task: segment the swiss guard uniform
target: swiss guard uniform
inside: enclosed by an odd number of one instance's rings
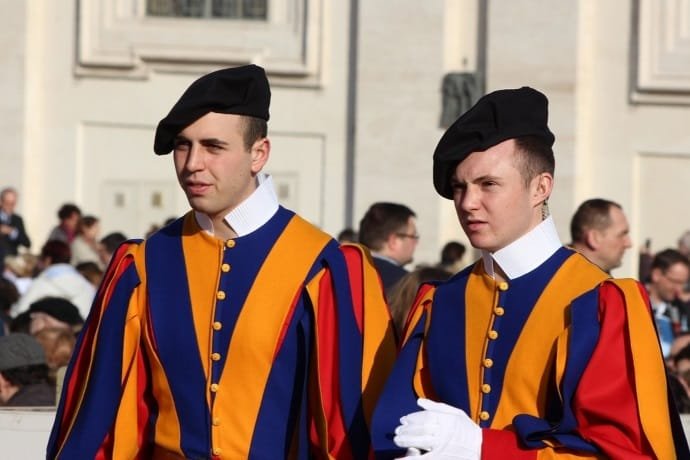
[[[493,252],[482,250],[482,258],[441,285],[423,285],[408,318],[404,343],[375,411],[371,437],[378,458],[509,459],[655,458],[662,459],[689,458],[687,443],[667,387],[665,370],[646,292],[638,281],[613,279],[576,252],[561,245],[552,218],[544,215],[542,206],[542,221]],[[434,187],[444,198],[462,200],[464,189],[454,191],[453,179],[459,164],[472,154],[480,155],[500,142],[520,138],[531,147],[528,154],[513,157],[522,179],[533,166],[552,174],[554,136],[547,127],[547,98],[529,87],[496,91],[483,97],[445,132],[434,153]],[[493,193],[504,193],[503,189],[488,188],[485,195],[477,191],[467,210],[456,202],[461,219],[476,208],[478,222],[486,218],[491,232],[501,233],[500,207],[485,211],[481,199],[491,200]],[[475,162],[470,164],[478,187],[507,180]],[[516,148],[527,148],[515,141]]]
[[[343,246],[278,203],[270,177],[259,174],[257,190],[225,217],[238,236],[224,241],[213,236],[209,217],[193,210],[142,242],[128,242],[119,248],[106,273],[66,375],[63,393],[48,448],[48,458],[182,459],[291,458],[365,458],[370,450],[368,427],[375,402],[392,363],[395,350],[393,333],[378,277],[368,254],[357,245]],[[216,91],[238,72],[233,68],[213,77],[210,91]],[[262,83],[268,87],[261,69],[257,84],[258,67],[248,66],[250,89]],[[189,119],[170,129],[160,151],[167,149],[169,141]],[[199,93],[198,82],[209,86],[207,75],[189,88]],[[178,106],[194,104],[182,98]],[[226,113],[234,113],[241,108],[230,107]]]
[[[678,420],[673,405],[669,406],[664,366],[644,289],[637,281],[609,279],[608,275],[579,254],[560,245],[550,218],[514,244],[530,250],[530,255],[517,258],[516,246],[509,246],[491,256],[487,255],[442,285],[424,285],[412,311],[403,348],[378,405],[374,422],[374,444],[381,459],[405,453],[391,443],[391,434],[401,416],[417,410],[417,397],[441,401],[465,411],[482,429],[482,459],[612,458],[676,458],[672,426]],[[511,279],[498,283],[493,277],[494,258]],[[684,443],[680,429],[676,443]],[[546,244],[542,236],[551,235]]]

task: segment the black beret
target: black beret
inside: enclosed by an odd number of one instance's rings
[[[268,121],[269,117],[270,89],[264,69],[255,65],[247,65],[239,67],[222,69],[202,76],[190,85],[170,111],[167,116],[160,121],[156,130],[154,144],[154,152],[159,155],[169,154],[173,149],[175,137],[186,127],[209,112],[244,115],[255,117]]]
[[[457,119],[446,131],[440,140],[433,154],[433,180],[436,191],[443,197],[452,199],[451,177],[457,165],[472,153],[483,151],[508,139],[526,136],[536,136],[544,140],[549,146],[553,145],[555,138],[547,126],[548,116],[548,101],[545,95],[534,89],[527,87],[516,89],[508,89],[495,91],[484,96],[471,108]]]
[[[59,297],[45,297],[31,304],[29,308],[29,313],[41,312],[49,315],[58,320],[71,325],[79,325],[85,323],[79,312],[78,308],[72,303],[66,299]]]

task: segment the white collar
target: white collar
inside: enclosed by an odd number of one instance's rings
[[[264,225],[277,212],[279,205],[270,175],[261,173],[257,176],[258,186],[250,196],[226,215],[224,219],[239,237],[247,235]],[[214,233],[213,224],[209,216],[195,210],[194,214],[197,222],[202,229],[213,235]]]
[[[494,278],[494,262],[500,267],[509,279],[514,279],[526,274],[537,268],[557,251],[562,245],[551,215],[533,229],[507,246],[493,253],[482,250],[481,254],[486,273]]]

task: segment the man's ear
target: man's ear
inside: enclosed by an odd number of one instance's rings
[[[391,254],[389,253],[395,252],[399,239],[395,233],[390,233],[388,237],[384,242],[382,246],[382,253],[386,255]]]
[[[251,148],[250,152],[251,158],[251,169],[254,174],[259,173],[263,168],[269,159],[271,147],[270,141],[268,137],[264,137],[255,141]]]
[[[596,250],[600,247],[600,233],[595,230],[590,229],[585,231],[585,242],[587,246],[591,249]]]
[[[549,172],[545,172],[538,175],[534,178],[534,182],[533,197],[535,204],[539,204],[544,202],[550,197],[553,187],[553,177]]]

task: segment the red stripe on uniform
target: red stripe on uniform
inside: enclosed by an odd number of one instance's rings
[[[344,424],[344,419],[340,402],[339,361],[338,357],[339,351],[338,343],[337,312],[334,301],[335,295],[332,291],[332,280],[330,272],[326,272],[320,281],[318,315],[316,319],[318,335],[318,363],[317,363],[323,407],[326,419],[328,439],[328,450],[336,458],[352,458],[351,450],[347,440],[347,434]]]
[[[344,245],[341,249],[346,261],[350,284],[350,291],[352,295],[354,314],[360,335],[363,333],[364,311],[364,280],[362,254],[356,247]]]

